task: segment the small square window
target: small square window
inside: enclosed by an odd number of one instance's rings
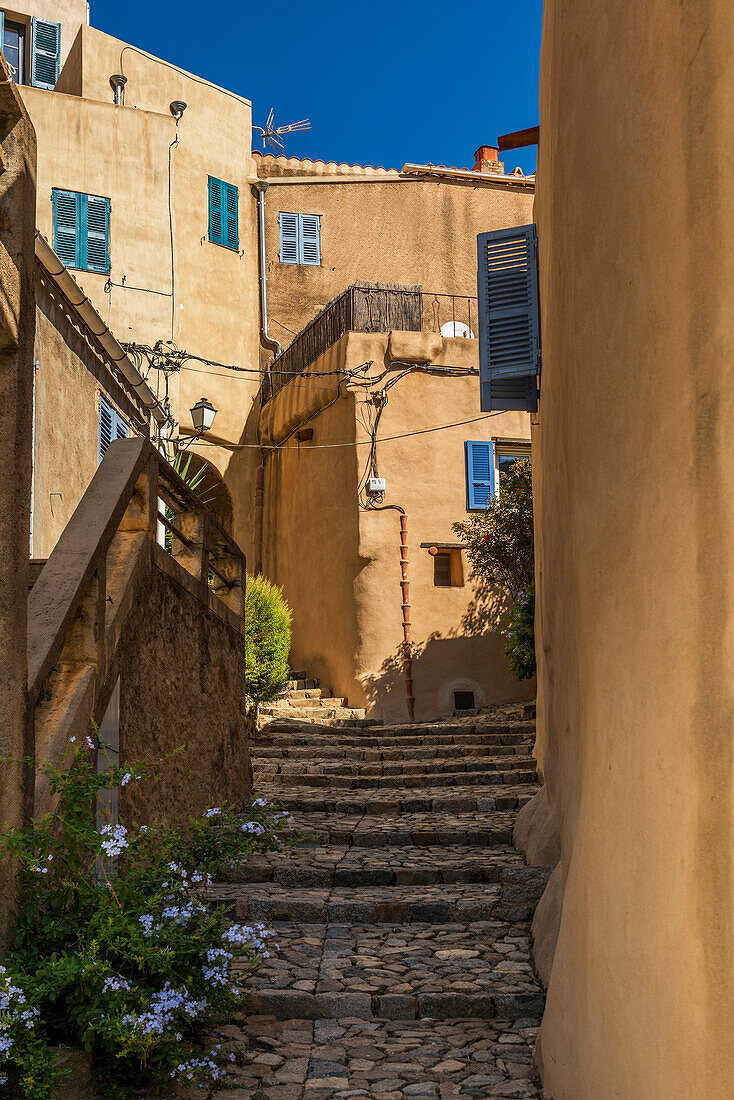
[[[462,587],[464,583],[461,555],[461,550],[457,548],[440,549],[433,555],[434,587]]]

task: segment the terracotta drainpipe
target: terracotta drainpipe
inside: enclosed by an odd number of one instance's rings
[[[263,535],[265,467],[262,463],[256,468],[255,495],[254,536],[255,566],[255,575],[260,576],[263,572]]]
[[[410,613],[411,609],[410,598],[409,566],[407,536],[407,516],[402,510],[400,515],[401,561],[401,575],[403,630],[404,634],[403,651],[403,669],[405,678],[406,696],[407,707],[410,720],[414,721],[415,698],[413,692],[411,626]]]

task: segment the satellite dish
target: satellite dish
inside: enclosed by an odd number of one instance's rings
[[[440,335],[448,337],[456,337],[474,339],[474,334],[467,324],[457,321],[448,321],[441,326]]]

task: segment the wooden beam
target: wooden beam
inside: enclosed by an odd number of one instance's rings
[[[498,148],[500,152],[516,149],[538,144],[539,140],[539,126],[535,126],[498,137]]]

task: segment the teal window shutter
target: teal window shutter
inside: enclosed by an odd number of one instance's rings
[[[68,267],[79,267],[80,200],[82,196],[74,192],[65,191],[54,189],[52,194],[53,202],[53,214],[54,248],[61,261]]]
[[[106,399],[100,395],[99,425],[98,464],[102,461],[112,441],[116,439],[127,438],[130,434],[128,425]]]
[[[494,499],[494,447],[491,441],[466,441],[465,447],[467,507],[470,511],[483,509]]]
[[[214,243],[223,244],[222,236],[223,226],[223,197],[222,193],[223,185],[221,181],[213,177],[209,176],[209,239]]]
[[[538,378],[541,363],[537,241],[536,226],[532,224],[480,234],[478,238],[478,265],[479,347],[481,411],[521,410],[531,412],[537,411]]]
[[[299,219],[299,263],[305,265],[319,266],[321,262],[320,245],[320,215],[300,214]]]
[[[238,190],[236,186],[229,184],[223,184],[226,191],[226,199],[225,222],[226,230],[224,243],[229,247],[233,249],[238,249]]]
[[[299,260],[298,229],[299,216],[294,213],[280,212],[279,217],[279,258],[281,263],[288,264],[298,264]]]
[[[110,268],[109,255],[109,236],[110,202],[109,198],[81,195],[86,215],[86,230],[83,242],[86,252],[86,256],[82,255],[82,261],[79,266],[87,270],[102,273],[109,273]]]
[[[59,23],[33,17],[32,22],[31,63],[31,84],[35,87],[53,90],[58,80],[60,69],[61,27]]]
[[[0,10],[0,49],[5,49],[4,30],[4,11]]]

